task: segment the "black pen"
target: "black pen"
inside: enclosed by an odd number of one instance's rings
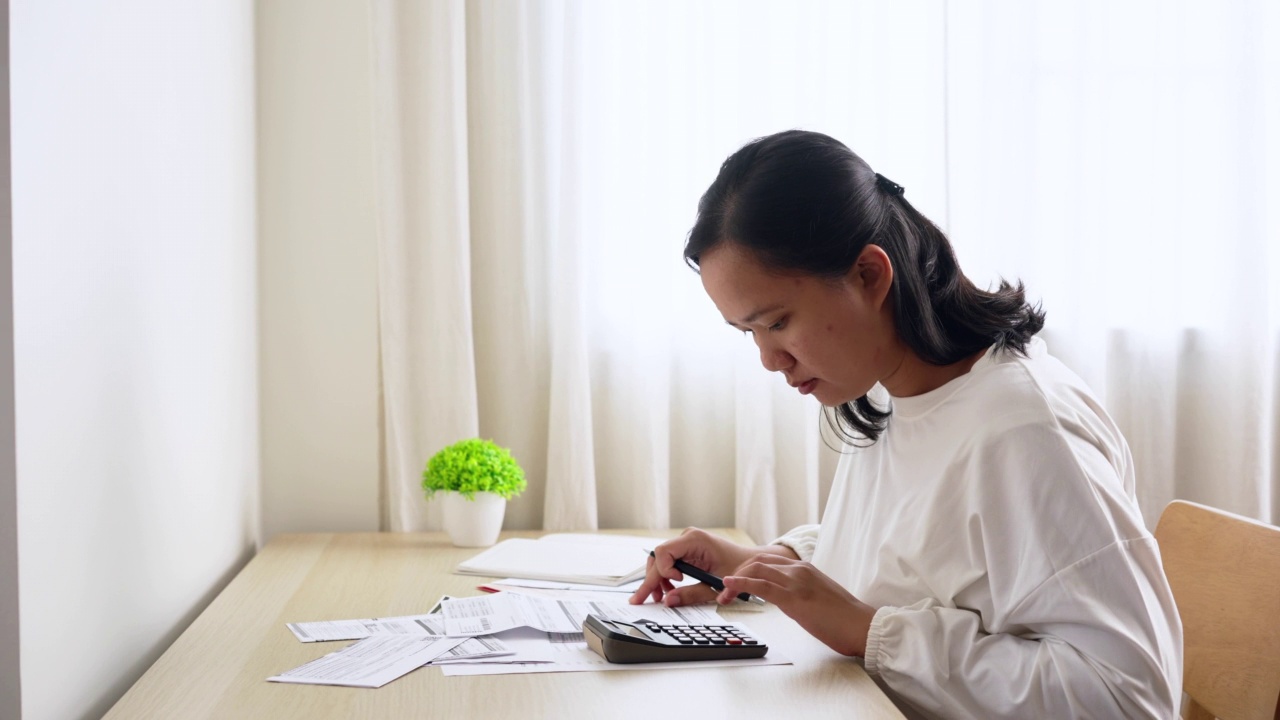
[[[690,576],[711,587],[718,592],[722,592],[725,588],[722,579],[708,572],[687,563],[680,559],[676,559],[673,566],[682,573]],[[745,592],[737,593],[738,599],[760,605],[766,604],[763,599],[753,596]],[[653,551],[649,551],[650,557],[657,558]]]

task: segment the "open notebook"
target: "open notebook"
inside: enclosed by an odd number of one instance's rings
[[[543,536],[539,539],[508,539],[459,564],[456,573],[502,578],[507,577],[609,586],[617,586],[642,578],[645,572],[648,550],[662,542],[660,538],[632,536],[560,533]]]

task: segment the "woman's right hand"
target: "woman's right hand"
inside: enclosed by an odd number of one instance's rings
[[[716,600],[717,592],[709,586],[699,583],[676,588],[671,581],[683,580],[683,574],[673,566],[677,559],[718,576],[729,575],[764,551],[795,557],[789,549],[780,546],[764,548],[743,546],[696,528],[688,528],[678,537],[658,545],[649,559],[644,581],[630,599],[630,604],[641,604],[651,599],[668,607],[708,603]]]

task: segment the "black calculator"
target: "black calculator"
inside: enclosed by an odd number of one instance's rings
[[[647,620],[627,622],[606,619],[591,613],[584,622],[583,631],[588,647],[611,663],[635,663],[762,658],[768,651],[767,645],[755,638],[739,624],[707,625],[679,624],[664,624]]]

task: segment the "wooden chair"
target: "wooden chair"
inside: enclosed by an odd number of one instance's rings
[[[1184,691],[1191,698],[1183,714],[1190,720],[1218,717],[1224,720],[1280,720],[1280,528],[1190,502],[1175,500],[1166,507],[1155,531],[1165,569],[1184,627]]]

